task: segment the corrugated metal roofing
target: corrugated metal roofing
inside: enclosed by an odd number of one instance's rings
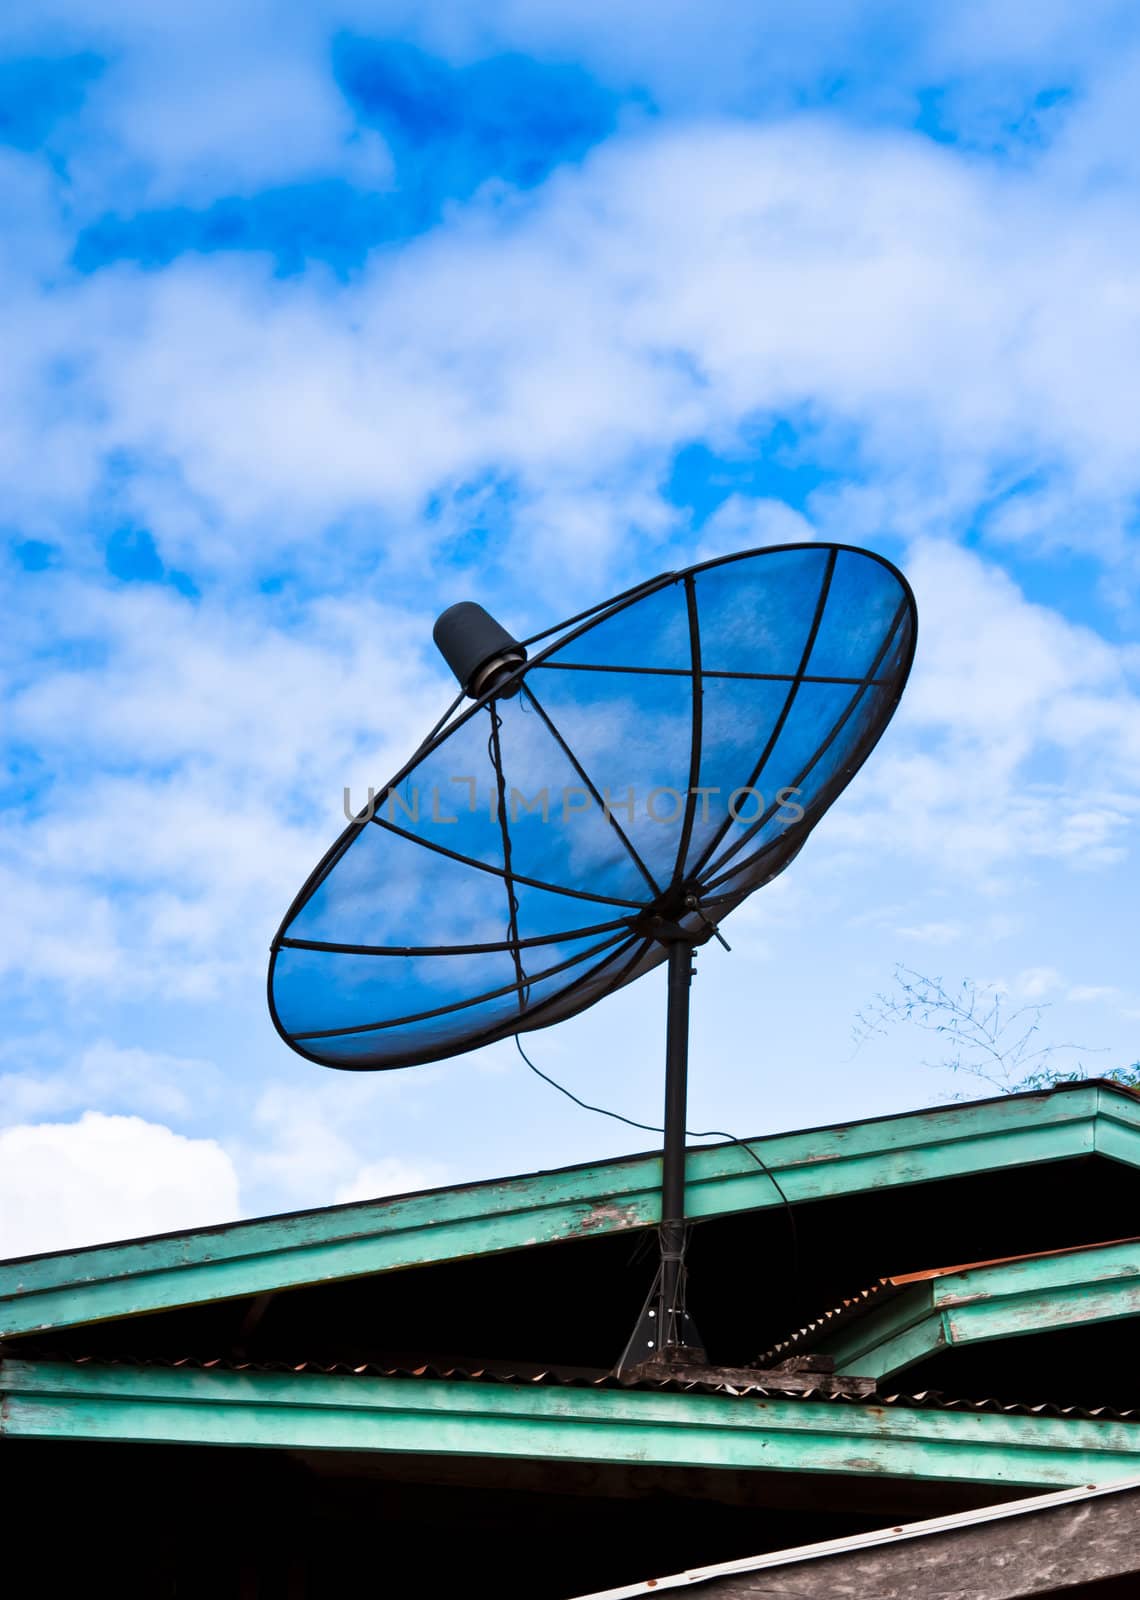
[[[776,1364],[803,1347],[810,1347],[823,1337],[874,1307],[882,1304],[900,1294],[903,1286],[891,1277],[883,1277],[869,1287],[846,1299],[794,1331],[758,1356],[756,1365],[764,1367]]]
[[[749,1385],[669,1379],[640,1380],[631,1384],[617,1380],[611,1372],[553,1366],[529,1366],[525,1363],[389,1365],[381,1362],[317,1361],[252,1361],[220,1356],[216,1357],[116,1358],[51,1353],[38,1351],[31,1359],[78,1365],[177,1368],[234,1372],[317,1374],[350,1378],[375,1377],[412,1381],[431,1379],[446,1381],[698,1393],[713,1395],[801,1401],[808,1404],[855,1404],[859,1406],[1044,1416],[1077,1420],[1140,1423],[1140,1407],[1128,1408],[1067,1406],[1051,1402],[1010,1402],[993,1397],[982,1399],[947,1398],[941,1391],[883,1394],[786,1390],[770,1383]]]

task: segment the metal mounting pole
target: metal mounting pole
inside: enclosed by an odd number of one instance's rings
[[[677,1363],[691,1365],[707,1360],[685,1305],[686,1278],[685,1159],[690,990],[696,943],[682,935],[669,940],[664,1135],[660,1237],[660,1262],[654,1282],[633,1334],[615,1370],[619,1375],[648,1363],[655,1366]]]
[[[660,1352],[675,1345],[688,1343],[680,1319],[682,1311],[685,1232],[685,1153],[690,984],[693,974],[693,945],[679,939],[669,945],[663,1168],[661,1218],[661,1285]]]

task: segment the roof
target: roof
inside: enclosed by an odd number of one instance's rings
[[[701,1286],[700,1324],[710,1349],[741,1366],[628,1385],[602,1370],[617,1355],[643,1289],[629,1259],[659,1219],[660,1156],[656,1154],[0,1263],[2,1431],[9,1439],[224,1445],[472,1459],[571,1461],[899,1480],[1041,1490],[1134,1477],[1140,1465],[1140,1422],[1127,1387],[1113,1388],[1102,1360],[1085,1364],[1088,1385],[1065,1388],[1047,1362],[1030,1384],[1015,1363],[998,1381],[988,1364],[968,1384],[878,1381],[856,1362],[842,1373],[748,1374],[747,1359],[810,1294],[821,1305],[891,1261],[905,1270],[860,1298],[904,1307],[982,1274],[1044,1274],[1057,1291],[1101,1284],[1111,1296],[1134,1285],[1105,1255],[1139,1248],[1129,1239],[1081,1251],[1044,1248],[1085,1239],[1105,1215],[1134,1204],[1140,1177],[1140,1097],[1095,1081],[1047,1092],[937,1108],[693,1150],[687,1160],[688,1213],[709,1223],[692,1240]],[[794,1282],[772,1270],[785,1227],[783,1195],[796,1211],[801,1273]],[[927,1246],[947,1262],[979,1255],[990,1241],[1008,1257],[955,1270],[923,1265]],[[926,1202],[900,1204],[900,1193],[924,1186]]]
[[[655,1227],[660,1217],[660,1155],[653,1151],[610,1161],[26,1258],[0,1264],[0,1336],[8,1337],[370,1275],[415,1265],[469,1259],[561,1240],[589,1238]],[[1097,1155],[1140,1169],[1140,1095],[1109,1081],[1093,1080],[1044,1092],[977,1101],[692,1149],[687,1158],[686,1207],[694,1221],[769,1209],[788,1201],[792,1206],[990,1171],[1015,1169]]]
[[[124,1363],[8,1360],[3,1361],[0,1430],[5,1439],[203,1445],[555,1462],[583,1461],[635,1467],[689,1467],[954,1483],[1003,1491],[1129,1481],[1140,1471],[1140,1427],[1117,1416],[1055,1415],[1050,1408],[909,1403],[692,1392],[656,1392],[619,1385],[527,1383],[413,1376],[241,1370]]]
[[[353,1379],[391,1379],[410,1382],[445,1382],[562,1389],[605,1390],[702,1395],[759,1400],[792,1400],[809,1404],[835,1403],[898,1409],[1034,1417],[1070,1418],[1075,1420],[1140,1424],[1140,1407],[1066,1405],[1046,1400],[954,1397],[935,1390],[900,1392],[873,1389],[857,1378],[819,1378],[814,1385],[782,1385],[775,1373],[730,1382],[722,1375],[702,1382],[690,1377],[620,1379],[611,1371],[518,1362],[389,1364],[375,1361],[247,1360],[230,1355],[165,1357],[93,1356],[47,1351],[35,1354],[35,1366],[65,1365],[93,1371],[135,1371],[208,1372],[276,1376],[304,1375]]]
[[[893,1547],[930,1544],[939,1548],[928,1553],[942,1581],[953,1580],[946,1570],[946,1539],[995,1526],[1003,1547],[997,1558],[1022,1571],[1026,1589],[1003,1589],[1003,1593],[1042,1592],[1035,1578],[1051,1585],[1054,1563],[1050,1563],[1050,1576],[1026,1570],[1023,1563],[1009,1562],[1010,1530],[1004,1526],[1014,1519],[1032,1521],[1031,1540],[1039,1539],[1055,1513],[1074,1508],[1081,1532],[1070,1544],[1086,1548],[1097,1541],[1089,1536],[1090,1523],[1095,1526],[1099,1502],[1108,1510],[1121,1509],[1125,1518],[1133,1516],[1140,1499],[1140,1478],[1109,1486],[1094,1484],[906,1524],[702,1567],[577,1597],[581,1600],[627,1600],[660,1590],[702,1585],[706,1593],[730,1593],[716,1581],[781,1569],[781,1594],[794,1592],[785,1588],[789,1575],[786,1569],[811,1566],[810,1588],[797,1588],[794,1593],[817,1594],[816,1585],[830,1586],[842,1580],[842,1593],[870,1592],[865,1581],[875,1581],[875,1573],[858,1573],[848,1558]],[[1102,1572],[1089,1570],[1071,1574],[1094,1579],[1136,1569],[1134,1560],[1118,1565],[1108,1561]],[[743,1587],[732,1591],[742,1595],[776,1592]],[[976,1561],[977,1544],[963,1553],[968,1563]],[[928,1552],[912,1550],[907,1554],[920,1560]],[[880,1568],[877,1577],[883,1582],[889,1569]]]
[[[761,1366],[774,1364],[799,1351],[823,1352],[833,1357],[840,1371],[856,1372],[882,1381],[944,1349],[1006,1337],[1021,1337],[1115,1321],[1140,1314],[1140,1238],[1135,1237],[879,1278],[877,1282],[774,1345],[758,1359]]]

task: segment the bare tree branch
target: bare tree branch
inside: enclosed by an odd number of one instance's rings
[[[899,963],[894,970],[892,991],[877,994],[854,1018],[853,1039],[856,1051],[873,1038],[885,1037],[898,1023],[910,1024],[938,1037],[941,1052],[922,1064],[972,1076],[1002,1093],[1024,1092],[1099,1075],[1129,1086],[1140,1086],[1140,1062],[1091,1075],[1079,1062],[1067,1071],[1059,1063],[1064,1055],[1100,1053],[1072,1041],[1048,1041],[1043,1034],[1043,1019],[1050,1006],[1045,1002],[1009,1008],[1008,995],[997,985],[980,985],[968,978],[949,989],[941,977],[930,977]]]

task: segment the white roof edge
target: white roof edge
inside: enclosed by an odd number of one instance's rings
[[[676,1574],[575,1597],[575,1600],[624,1600],[733,1575],[749,1573],[894,1544],[954,1530],[963,1529],[1140,1487],[1140,1476],[1114,1483],[1087,1485],[1001,1503],[964,1512],[787,1549],[771,1553],[688,1570]]]

